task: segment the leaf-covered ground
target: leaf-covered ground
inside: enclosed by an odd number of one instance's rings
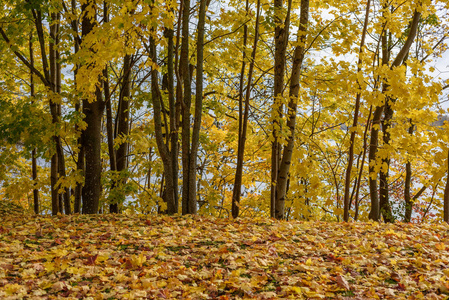
[[[196,217],[132,217],[120,215],[39,217],[13,214],[0,216],[0,299],[53,299],[57,298],[126,299],[383,299],[447,299],[449,292],[449,225],[428,225],[351,223],[297,222],[279,222],[267,219],[243,219],[233,220]]]

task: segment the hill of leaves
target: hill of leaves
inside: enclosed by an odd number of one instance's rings
[[[79,215],[50,217],[10,214],[1,216],[0,231],[0,299],[54,299],[60,298],[77,299],[90,297],[97,299],[319,299],[447,299],[449,292],[449,225],[429,225],[358,223],[282,222],[267,219],[215,219],[192,216],[183,217],[106,215],[90,216]]]

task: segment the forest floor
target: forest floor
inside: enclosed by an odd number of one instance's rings
[[[78,215],[50,217],[25,215],[18,212],[0,215],[0,299],[55,299],[60,298],[89,299],[449,299],[449,225],[430,225],[358,223],[289,222],[266,219],[217,219],[194,216],[181,217],[106,215],[88,216]]]

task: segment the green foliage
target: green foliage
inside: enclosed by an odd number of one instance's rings
[[[32,149],[36,149],[40,156],[49,150],[48,137],[52,130],[56,130],[51,125],[51,121],[48,114],[44,112],[38,102],[30,102],[30,99],[26,98],[17,98],[11,101],[2,97],[0,100],[0,110],[2,113],[2,118],[0,118],[0,141],[3,145],[12,144],[20,144],[26,152],[30,153]]]

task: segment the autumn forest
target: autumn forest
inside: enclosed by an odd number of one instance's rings
[[[98,214],[115,213],[147,215],[196,215],[221,218],[268,217],[287,220],[320,221],[449,222],[449,185],[448,60],[449,4],[447,0],[362,1],[256,0],[234,1],[192,0],[3,0],[0,9],[0,196],[2,202],[13,204],[35,214]]]

